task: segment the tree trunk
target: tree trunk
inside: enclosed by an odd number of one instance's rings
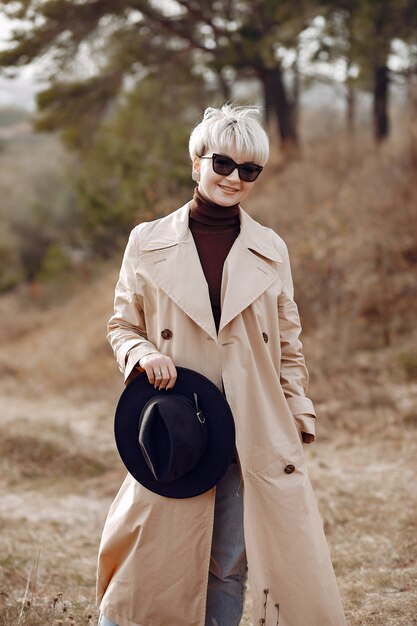
[[[288,100],[281,69],[278,67],[273,69],[267,68],[262,68],[260,75],[264,90],[264,97],[267,125],[276,120],[277,122],[279,134],[284,149],[294,149],[297,145],[297,134],[292,113],[292,107]]]
[[[293,67],[293,71],[294,75],[293,79],[292,108],[291,106],[292,122],[293,127],[297,133],[299,123],[300,103],[301,84],[299,64],[301,45],[300,41],[300,37],[298,37],[295,52],[295,58]]]
[[[346,26],[348,30],[348,49],[346,55],[346,60],[347,94],[346,100],[347,108],[347,127],[349,135],[351,137],[354,133],[356,102],[356,92],[354,79],[350,76],[350,72],[354,64],[355,48],[355,35],[356,33],[355,28],[356,26],[355,13],[353,9],[351,9],[346,22]]]
[[[388,96],[389,76],[387,66],[385,65],[377,65],[374,69],[374,132],[376,141],[380,142],[388,137],[389,131],[388,104]]]
[[[223,73],[223,68],[220,68],[217,72],[217,77],[222,94],[223,98],[225,101],[229,101],[231,98],[231,90],[229,82],[228,82]]]
[[[354,126],[355,124],[355,107],[356,103],[355,96],[355,90],[354,85],[350,83],[347,88],[346,102],[347,108],[346,107],[347,117],[347,127],[349,135],[353,135],[355,130]]]
[[[417,124],[415,120],[417,120],[417,75],[410,71],[407,76],[407,100],[409,132],[409,139],[411,163],[416,170],[417,168]]]

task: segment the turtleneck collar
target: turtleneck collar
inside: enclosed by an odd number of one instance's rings
[[[237,204],[230,206],[222,206],[214,203],[201,194],[197,186],[194,192],[193,198],[190,204],[190,210],[189,217],[196,222],[210,226],[215,226],[223,228],[232,225],[238,224],[240,220],[240,216],[239,205]]]

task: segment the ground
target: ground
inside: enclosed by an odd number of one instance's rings
[[[30,302],[28,294],[3,297],[0,306],[3,322],[0,334],[0,400],[2,408],[0,447],[0,496],[2,504],[0,516],[0,626],[76,624],[80,626],[96,623],[98,613],[94,603],[95,566],[99,541],[107,510],[125,474],[115,448],[112,430],[115,404],[122,389],[121,376],[106,343],[103,329],[111,304],[114,273],[103,276],[68,302],[46,309]],[[332,399],[325,399],[319,376],[313,376],[312,391],[321,420],[318,441],[304,449],[326,531],[349,625],[410,626],[417,623],[416,443],[417,425],[417,383],[404,377],[393,380],[382,374],[384,359],[391,359],[389,351],[378,356],[363,352],[358,359],[358,379],[351,375],[349,390],[338,389]],[[250,595],[241,626],[250,626]],[[364,386],[361,377],[378,372],[373,383]]]

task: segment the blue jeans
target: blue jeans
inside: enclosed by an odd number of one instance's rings
[[[217,486],[216,491],[215,512],[209,576],[207,594],[205,626],[238,626],[243,612],[245,587],[247,571],[246,555],[243,530],[243,498],[241,480],[237,463],[231,463],[226,473]],[[98,626],[118,626],[101,614]]]

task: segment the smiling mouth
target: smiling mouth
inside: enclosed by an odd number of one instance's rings
[[[226,186],[220,185],[219,185],[221,189],[222,189],[226,191],[236,192],[240,190],[236,188],[231,188]]]

